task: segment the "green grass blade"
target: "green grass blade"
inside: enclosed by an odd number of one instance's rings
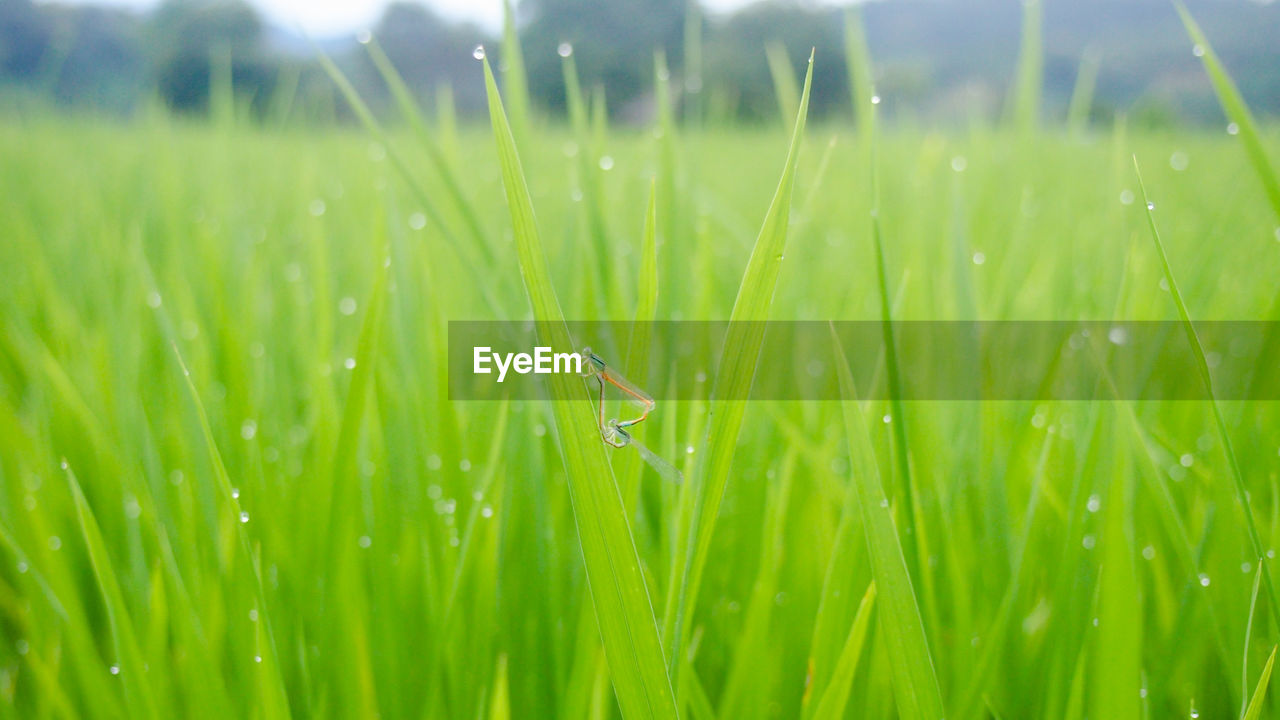
[[[1133,160],[1145,209],[1148,226],[1159,256],[1164,276],[1168,284],[1182,324],[1195,358],[1198,373],[1208,395],[1217,432],[1229,465],[1237,504],[1245,519],[1245,526],[1253,555],[1259,558],[1270,600],[1268,604],[1278,625],[1280,625],[1280,598],[1277,594],[1273,578],[1264,553],[1264,548],[1251,507],[1247,488],[1221,407],[1214,393],[1213,384],[1206,356],[1183,297],[1174,277],[1169,260],[1155,223],[1154,206],[1149,199],[1135,155]]]
[[[155,701],[147,679],[143,658],[118,579],[97,522],[73,472],[63,460],[63,466],[75,504],[76,513],[87,548],[91,566],[102,596],[116,658],[112,665],[112,673],[122,675],[127,703],[131,715],[136,713],[149,718],[158,717]]]
[[[1248,683],[1249,675],[1249,652],[1252,642],[1254,620],[1256,616],[1257,601],[1261,584],[1261,566],[1254,574],[1254,583],[1251,591],[1249,608],[1243,644],[1244,651],[1242,655],[1242,701],[1241,716],[1245,715],[1248,709],[1249,695]]]
[[[700,126],[703,115],[702,109],[703,67],[703,12],[697,3],[688,3],[683,27],[684,67],[684,116],[687,123],[694,127]]]
[[[873,145],[872,162],[872,197],[871,226],[878,285],[882,335],[885,352],[885,362],[890,400],[890,425],[897,480],[895,484],[902,507],[901,518],[905,526],[904,530],[909,540],[904,547],[907,566],[913,577],[920,578],[919,556],[927,550],[924,525],[918,521],[915,495],[916,491],[912,475],[907,430],[907,420],[903,396],[901,372],[893,323],[893,303],[891,299],[879,210],[879,177]]]
[[[344,73],[327,55],[317,49],[317,55],[322,67],[341,93],[369,134],[382,145],[398,174],[405,180],[428,220],[440,230],[448,244],[458,253],[464,267],[472,277],[474,285],[492,311],[500,312],[501,307],[494,294],[482,269],[495,267],[495,261],[489,244],[485,242],[474,243],[460,242],[445,222],[442,214],[432,198],[400,152],[396,148],[383,128]]]
[[[1025,0],[1022,4],[1023,19],[1021,37],[1021,46],[1017,69],[1016,85],[1012,109],[1014,124],[1020,135],[1025,136],[1035,131],[1039,121],[1041,94],[1043,82],[1042,9],[1040,0]]]
[[[674,588],[664,616],[664,637],[670,645],[671,672],[675,675],[684,626],[683,618],[692,612],[721,502],[723,498],[746,408],[745,399],[749,394],[763,341],[764,321],[768,319],[785,249],[796,166],[803,137],[812,80],[813,56],[811,52],[802,96],[783,172],[749,259],[730,317],[730,323],[711,396],[711,412],[694,482],[685,483],[686,492],[693,492],[693,510],[688,528],[676,528],[686,534],[685,545],[677,551],[674,567],[682,568],[678,587]]]
[[[1140,689],[1142,685],[1142,609],[1135,575],[1132,520],[1131,493],[1128,487],[1133,474],[1127,458],[1118,459],[1112,473],[1105,508],[1097,617],[1099,630],[1095,635],[1095,666],[1107,670],[1093,674],[1093,717],[1141,717]]]
[[[1067,125],[1069,134],[1073,137],[1080,137],[1087,128],[1092,107],[1097,78],[1100,67],[1100,53],[1091,47],[1085,49],[1080,61],[1067,113]]]
[[[1201,52],[1201,59],[1209,76],[1224,112],[1232,123],[1238,128],[1238,134],[1248,157],[1261,183],[1278,221],[1280,221],[1280,180],[1263,144],[1254,119],[1243,97],[1196,22],[1181,2],[1175,0],[1175,4],[1190,38]]]
[[[366,45],[366,50],[386,85],[391,91],[402,117],[407,121],[427,153],[448,194],[449,200],[461,215],[473,243],[481,250],[484,262],[490,264],[494,262],[495,254],[490,244],[489,235],[485,233],[473,203],[463,190],[454,166],[446,156],[427,125],[412,93],[397,70],[376,39],[372,38]]]
[[[844,18],[844,49],[854,116],[860,136],[864,142],[864,149],[869,146],[875,119],[873,99],[875,92],[870,54],[866,39],[860,11],[855,7],[846,11]]]
[[[840,382],[844,418],[852,462],[852,482],[856,485],[873,576],[880,599],[878,610],[881,634],[888,656],[894,692],[900,717],[906,720],[937,720],[945,714],[922,620],[887,497],[884,492],[869,429],[856,399],[856,390],[845,354],[833,327],[832,336],[836,346],[836,367]]]
[[[657,275],[656,220],[656,184],[651,183],[641,246],[641,263],[637,287],[637,303],[632,326],[630,330],[623,366],[623,374],[643,387],[648,383],[649,353],[652,337],[652,323],[655,319],[658,289]],[[626,453],[615,461],[619,487],[629,509],[634,509],[642,466],[638,453]]]
[[[511,0],[503,0],[503,35],[501,45],[501,71],[504,82],[503,91],[506,103],[510,125],[518,146],[527,141],[529,131],[530,113],[530,101],[527,76],[523,60],[523,55],[516,23],[516,15]]]
[[[508,660],[506,655],[500,655],[497,662],[497,668],[495,672],[493,694],[490,704],[489,720],[510,720],[511,714],[508,682]]]
[[[546,376],[554,418],[566,468],[574,516],[603,645],[618,702],[625,718],[671,718],[677,715],[673,690],[669,679],[647,589],[621,497],[598,436],[588,391],[581,379],[562,374]],[[537,328],[539,342],[562,352],[574,349],[551,279],[536,223],[531,198],[493,74],[486,59],[484,66],[489,108],[522,276]]]
[[[810,712],[806,707],[805,718],[839,718],[844,716],[858,662],[864,648],[876,594],[874,580],[868,587],[861,601],[847,637],[843,645],[829,683],[817,703]]]
[[[1243,716],[1243,720],[1257,720],[1261,718],[1267,689],[1272,672],[1278,645],[1272,651],[1263,669],[1246,711]]]
[[[374,384],[377,361],[376,355],[390,273],[389,261],[378,264],[378,270],[358,335],[351,378],[330,463],[328,522],[325,535],[329,547],[322,557],[330,566],[337,565],[341,573],[344,560],[352,553],[355,546],[354,530],[359,504],[359,488],[360,476],[357,466],[357,451]]]
[[[795,117],[799,107],[799,91],[796,81],[793,68],[788,57],[786,48],[780,42],[768,42],[765,48],[768,65],[775,91],[781,119],[784,123],[788,120]]]

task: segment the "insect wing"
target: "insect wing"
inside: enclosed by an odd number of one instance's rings
[[[628,444],[635,447],[643,460],[658,474],[665,480],[677,484],[683,483],[683,475],[674,465],[656,454],[632,436]]]

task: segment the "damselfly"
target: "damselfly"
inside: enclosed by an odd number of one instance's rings
[[[648,465],[663,478],[679,484],[684,479],[679,470],[634,438],[629,429],[644,421],[657,405],[653,397],[620,374],[589,348],[585,348],[580,352],[586,363],[584,375],[589,379],[595,378],[598,386],[597,405],[597,421],[602,440],[614,448],[633,446]],[[640,414],[630,419],[624,420],[613,418],[605,420],[605,394],[606,384],[618,389],[628,402],[639,409]]]

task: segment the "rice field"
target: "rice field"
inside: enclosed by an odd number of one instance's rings
[[[1268,686],[1280,623],[1272,575],[1280,525],[1280,406],[1276,402],[1062,401],[861,401],[845,372],[846,401],[739,401],[728,391],[751,383],[760,338],[733,334],[702,398],[659,403],[636,435],[684,473],[682,485],[663,480],[631,452],[601,443],[587,385],[572,376],[549,381],[550,401],[449,399],[446,356],[449,320],[534,319],[555,340],[568,320],[1280,320],[1280,209],[1267,174],[1280,139],[1224,100],[1232,131],[1062,127],[1029,119],[938,131],[881,121],[867,91],[846,118],[806,118],[808,86],[779,84],[779,121],[768,128],[681,124],[662,106],[651,128],[612,127],[580,91],[566,125],[529,113],[507,75],[489,86],[491,125],[413,115],[346,128],[253,122],[226,105],[206,120],[149,111],[128,122],[12,111],[0,128],[0,717],[282,717],[1097,718],[1275,716]],[[814,63],[842,62],[844,49],[818,48]],[[841,368],[843,347],[820,359]]]

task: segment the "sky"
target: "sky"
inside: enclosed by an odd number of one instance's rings
[[[330,36],[371,27],[390,0],[246,0],[259,10],[269,23],[288,28],[300,26],[312,36]],[[502,16],[502,0],[428,0],[424,2],[442,15],[453,20],[470,20],[491,31],[500,29]],[[71,0],[71,2],[100,4],[144,10],[154,7],[160,0]],[[713,12],[731,11],[748,3],[752,0],[701,0],[701,6]]]

